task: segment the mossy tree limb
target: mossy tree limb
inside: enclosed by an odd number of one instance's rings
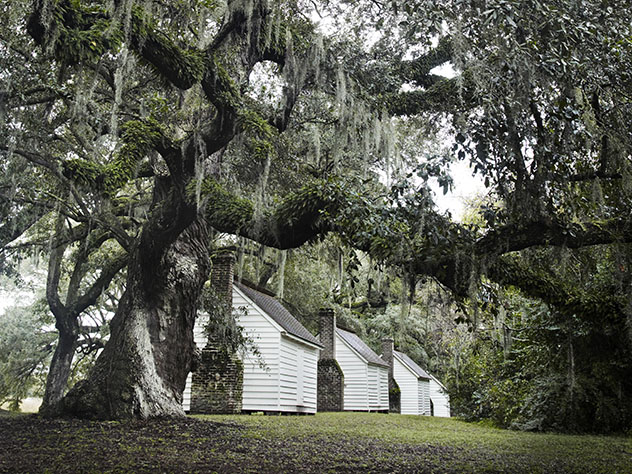
[[[546,245],[563,246],[567,248],[574,249],[595,245],[617,243],[632,242],[632,219],[617,219],[613,218],[597,222],[564,223],[556,220],[544,219],[519,225],[509,225],[490,230],[487,234],[476,242],[476,251],[481,254],[502,254],[539,245]]]
[[[504,256],[488,269],[487,273],[490,278],[503,285],[517,287],[527,295],[538,298],[556,308],[564,314],[598,322],[608,319],[613,321],[626,319],[628,310],[628,299],[612,288],[608,287],[598,288],[592,288],[588,291],[560,279],[547,270],[535,268],[531,265],[527,265],[516,258],[509,256]]]
[[[140,163],[152,150],[159,149],[165,150],[167,148],[164,144],[165,139],[157,122],[151,118],[143,121],[139,120],[128,121],[122,126],[121,135],[122,144],[113,161],[104,165],[80,159],[74,159],[64,162],[64,175],[78,183],[99,191],[112,198],[117,191],[136,175]],[[163,154],[168,156],[168,152]]]
[[[538,246],[552,246],[579,248],[611,243],[632,242],[632,226],[629,222],[612,220],[607,223],[593,223],[562,225],[542,222],[526,224],[522,227],[509,226],[497,229],[476,242],[469,233],[451,234],[444,252],[435,245],[431,254],[428,249],[409,247],[408,252],[377,256],[404,266],[415,274],[432,276],[461,297],[467,297],[473,271],[481,272],[500,284],[516,286],[529,295],[540,298],[564,311],[583,311],[591,317],[611,316],[617,317],[624,314],[626,302],[605,288],[601,293],[590,294],[556,280],[553,276],[532,271],[505,254]],[[346,223],[338,218],[347,211],[354,198],[346,195],[342,189],[331,183],[315,182],[289,196],[275,208],[259,217],[255,217],[253,204],[244,199],[234,196],[215,182],[206,182],[203,195],[208,199],[207,216],[209,223],[218,230],[247,237],[269,246],[282,249],[296,247],[332,231],[345,234],[351,245],[373,254],[377,251],[374,240],[384,238],[368,225],[363,227],[362,222],[372,222],[365,214],[354,229],[340,227]],[[394,232],[389,237],[390,248],[401,248],[397,243],[398,233]],[[460,257],[453,252],[455,245],[463,250]],[[454,242],[455,234],[459,242]]]

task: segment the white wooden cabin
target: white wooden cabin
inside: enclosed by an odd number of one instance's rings
[[[256,347],[258,355],[251,350],[239,356],[244,365],[243,384],[242,411],[247,412],[301,413],[312,414],[316,412],[317,392],[317,365],[321,346],[317,339],[303,326],[272,296],[242,283],[234,282],[232,286],[232,302],[233,314],[238,324],[244,328],[246,337],[250,338]],[[194,329],[195,342],[201,349],[206,343],[203,328],[208,320],[202,316],[197,319]],[[191,398],[191,373],[189,375],[183,397],[183,408],[188,412]]]
[[[407,355],[398,351],[393,351],[393,377],[400,389],[400,410],[401,414],[419,415],[431,415],[430,390],[430,376],[417,364]]]
[[[335,357],[344,374],[344,411],[388,411],[389,407],[388,382],[388,365],[355,334],[340,328],[336,328],[335,347]]]
[[[431,374],[427,374],[430,376],[429,387],[429,392],[431,403],[431,415],[438,417],[450,417],[450,406],[449,395],[442,383]]]

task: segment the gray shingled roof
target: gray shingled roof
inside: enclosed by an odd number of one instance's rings
[[[448,393],[446,388],[434,375],[430,374],[429,373],[430,378],[436,382],[446,394]]]
[[[417,364],[407,355],[403,353],[398,351],[394,351],[394,354],[398,356],[404,363],[411,368],[413,372],[417,375],[418,378],[422,378],[430,380],[430,377],[426,371],[425,371]]]
[[[381,366],[388,367],[388,364],[385,362],[373,351],[355,334],[337,327],[336,330],[337,334],[348,344],[370,363]]]
[[[321,343],[297,320],[293,317],[287,309],[275,298],[236,281],[235,284],[239,289],[277,323],[288,333],[296,337],[323,348]]]

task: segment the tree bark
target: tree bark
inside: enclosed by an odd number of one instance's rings
[[[64,230],[65,216],[59,211],[55,224],[54,244],[49,259],[46,293],[48,305],[56,320],[56,327],[59,333],[56,349],[52,357],[49,372],[47,376],[45,391],[39,413],[45,416],[57,416],[61,410],[60,404],[68,385],[75,351],[79,344],[79,319],[82,312],[95,303],[100,295],[114,277],[126,265],[127,259],[126,254],[115,255],[102,269],[99,276],[83,293],[79,292],[80,284],[86,275],[85,264],[90,254],[99,248],[102,242],[108,239],[104,236],[87,244],[88,235],[86,235],[81,249],[75,257],[72,274],[64,303],[60,300],[59,293],[63,255],[71,241],[66,234],[71,234],[73,229]]]
[[[46,382],[46,386],[42,404],[39,410],[39,414],[46,416],[55,416],[59,414],[60,404],[67,386],[68,380],[70,376],[73,358],[78,342],[78,332],[60,330],[56,349],[53,355]]]
[[[185,416],[181,403],[187,375],[191,368],[194,352],[193,327],[197,311],[199,295],[210,270],[209,250],[207,246],[208,236],[204,222],[196,221],[185,229],[175,242],[167,246],[161,258],[152,262],[145,259],[154,252],[147,252],[142,244],[133,252],[128,270],[127,288],[111,324],[111,337],[87,379],[77,384],[66,396],[63,403],[63,413],[84,418],[108,419],[144,418],[166,416]]]

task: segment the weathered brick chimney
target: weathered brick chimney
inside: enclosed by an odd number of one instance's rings
[[[235,257],[232,252],[225,252],[214,255],[211,260],[212,262],[212,269],[210,281],[213,291],[222,304],[227,308],[232,311],[232,291]]]
[[[393,362],[394,340],[391,338],[384,338],[382,341],[382,358],[389,366],[389,378],[393,378]]]
[[[334,310],[330,308],[321,308],[319,311],[319,327],[320,341],[324,348],[320,354],[320,359],[336,359],[335,346],[335,338],[336,318]]]
[[[198,368],[192,373],[191,413],[221,414],[240,413],[242,408],[243,380],[243,364],[235,354],[230,352],[222,341],[208,338],[206,344],[202,349]],[[220,311],[225,312],[225,317],[232,317],[232,298],[233,270],[235,258],[232,252],[223,252],[212,258],[211,286],[215,294]],[[209,320],[208,316],[200,312],[196,324],[207,325]]]
[[[332,308],[321,308],[319,311],[319,324],[320,342],[324,347],[321,351],[318,366],[317,393],[317,411],[342,411],[344,408],[344,376],[343,372],[335,358],[336,354],[335,347],[336,316]]]
[[[394,340],[391,338],[386,338],[382,340],[382,358],[389,366],[389,372],[388,376],[389,382],[388,384],[389,388],[389,411],[397,413],[401,412],[401,399],[400,390],[393,376],[394,352]]]

